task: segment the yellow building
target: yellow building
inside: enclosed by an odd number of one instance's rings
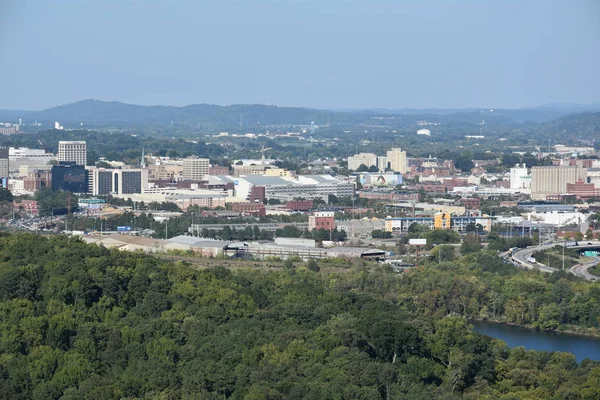
[[[434,229],[450,229],[452,225],[451,224],[451,214],[449,213],[436,213],[434,217]]]

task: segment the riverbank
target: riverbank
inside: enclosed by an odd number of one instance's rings
[[[575,325],[566,325],[564,324],[560,325],[558,329],[554,330],[545,330],[531,324],[518,324],[491,318],[472,318],[468,321],[487,322],[511,326],[533,330],[539,332],[556,333],[587,337],[591,338],[600,339],[600,329],[596,328],[586,328]]]
[[[580,363],[586,359],[590,359],[596,361],[600,361],[600,338],[554,331],[546,331],[527,328],[515,325],[511,325],[486,321],[472,321],[473,331],[477,332],[504,342],[508,348],[512,349],[521,347],[528,351],[530,350],[546,352],[557,352],[570,353],[574,355],[577,362]]]

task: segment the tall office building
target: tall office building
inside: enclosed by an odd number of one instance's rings
[[[88,175],[89,180],[88,187],[88,191],[94,195],[104,195],[115,194],[119,195],[128,194],[142,194],[148,186],[148,169],[118,169],[88,168]]]
[[[87,165],[87,146],[85,141],[59,141],[58,150],[58,162],[72,162],[78,165],[84,166]]]
[[[208,175],[210,166],[209,159],[205,158],[191,157],[183,159],[183,173],[182,175],[184,180],[200,181],[204,179],[205,175]]]
[[[395,172],[405,174],[408,170],[407,156],[406,151],[401,150],[401,148],[393,148],[387,152],[386,161],[387,159],[388,168]]]
[[[0,187],[4,188],[8,188],[9,165],[9,148],[0,148]]]
[[[554,196],[567,193],[567,184],[586,180],[587,173],[587,169],[577,166],[543,166],[539,167],[532,167],[531,172],[531,198],[534,200],[546,200],[548,196]]]

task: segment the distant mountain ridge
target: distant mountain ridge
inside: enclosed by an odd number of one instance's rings
[[[383,109],[361,110],[323,110],[299,107],[282,107],[254,104],[242,104],[223,106],[204,104],[197,104],[180,107],[159,105],[153,106],[132,105],[116,101],[105,101],[90,99],[38,111],[0,110],[0,122],[15,122],[20,118],[30,122],[51,123],[57,120],[66,127],[77,127],[81,124],[94,127],[132,127],[182,125],[226,129],[230,127],[249,129],[257,126],[280,125],[325,125],[329,123],[335,125],[375,125],[380,121],[388,119],[410,123],[419,119],[433,119],[445,122],[477,123],[482,122],[504,125],[526,122],[544,122],[556,120],[574,113],[580,112],[600,111],[600,106],[570,105],[550,104],[542,107],[511,110],[507,109],[411,109],[391,110]]]

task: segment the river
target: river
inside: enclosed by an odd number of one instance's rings
[[[575,355],[578,363],[587,358],[594,360],[600,360],[600,338],[595,338],[556,332],[540,331],[506,324],[483,321],[471,321],[474,331],[505,341],[510,348],[521,346],[528,350],[569,352]]]

